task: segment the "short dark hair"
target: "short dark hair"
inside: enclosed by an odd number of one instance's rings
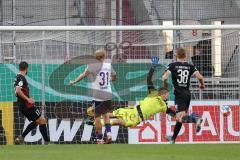
[[[186,58],[186,54],[185,49],[181,48],[177,48],[176,51],[177,58],[183,59],[181,58]]]
[[[19,63],[19,70],[22,71],[26,70],[28,67],[28,63],[24,61],[23,61]]]

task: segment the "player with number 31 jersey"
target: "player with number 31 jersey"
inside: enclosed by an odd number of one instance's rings
[[[106,60],[106,54],[104,50],[97,50],[95,53],[96,62],[92,63],[88,64],[88,65],[84,72],[78,76],[75,80],[71,81],[70,82],[71,85],[75,85],[74,84],[88,76],[90,79],[91,83],[91,87],[93,99],[94,113],[95,125],[96,129],[97,141],[98,145],[103,143],[103,137],[101,121],[101,116],[104,117],[104,121],[107,134],[106,143],[110,143],[111,141],[111,129],[109,112],[113,111],[112,110],[112,92],[110,82],[112,80],[116,80],[117,77],[115,72],[111,64],[111,63]]]

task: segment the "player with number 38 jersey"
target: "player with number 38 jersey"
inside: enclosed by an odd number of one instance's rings
[[[167,140],[171,141],[171,143],[175,143],[175,141],[180,130],[182,126],[182,123],[196,123],[196,131],[199,132],[201,128],[201,124],[202,120],[197,114],[193,113],[192,112],[189,116],[187,113],[190,105],[191,96],[189,88],[191,75],[192,76],[193,75],[199,80],[200,84],[200,89],[204,89],[205,87],[203,77],[195,67],[191,64],[187,62],[185,50],[182,48],[178,48],[176,51],[177,62],[170,63],[167,69],[162,78],[165,84],[167,84],[166,81],[170,74],[171,74],[172,78],[172,82],[174,86],[175,104],[177,108],[176,113],[176,123],[173,136],[166,136]]]
[[[191,77],[197,70],[193,65],[187,62],[177,62],[179,61],[175,62],[170,64],[169,65],[167,69],[168,70],[172,73],[172,79],[175,90],[175,92],[177,92],[181,91],[181,92],[185,90],[185,94],[187,92],[189,92],[190,79]]]

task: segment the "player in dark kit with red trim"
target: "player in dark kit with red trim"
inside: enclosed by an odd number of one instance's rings
[[[196,131],[199,132],[201,128],[201,124],[202,120],[197,114],[193,113],[189,115],[187,115],[187,114],[189,107],[191,98],[190,89],[189,91],[190,80],[191,76],[195,76],[198,80],[200,84],[199,88],[204,90],[205,86],[203,78],[203,77],[199,72],[193,65],[188,63],[186,60],[186,54],[184,49],[182,48],[177,48],[176,53],[177,61],[173,63],[169,64],[169,65],[167,69],[162,78],[165,84],[167,85],[167,80],[171,73],[172,80],[173,86],[174,84],[175,105],[177,106],[176,117],[176,123],[173,136],[166,136],[167,140],[174,144],[180,130],[182,126],[182,123],[196,123]]]
[[[19,109],[22,114],[27,117],[27,119],[31,122],[26,128],[22,134],[22,135],[17,137],[15,140],[15,144],[22,144],[24,141],[25,136],[32,130],[38,126],[39,124],[39,129],[44,139],[46,145],[50,140],[48,135],[47,132],[47,128],[46,121],[44,117],[38,108],[34,106],[34,102],[33,98],[30,98],[29,92],[29,88],[28,83],[25,77],[27,75],[28,71],[28,63],[26,62],[20,62],[19,67],[19,72],[16,76],[14,83],[15,94],[17,98],[17,101]]]

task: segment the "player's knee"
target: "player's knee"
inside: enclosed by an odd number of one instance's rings
[[[98,123],[101,121],[100,117],[95,117],[95,122]]]
[[[95,121],[95,128],[97,132],[101,132],[102,128],[102,127],[101,123],[96,123]]]
[[[126,123],[123,121],[119,121],[120,125],[122,126],[126,126]]]
[[[182,122],[182,119],[185,114],[185,112],[178,112],[176,115],[176,121],[178,122]]]
[[[36,121],[37,124],[42,125],[46,124],[46,119],[42,116],[40,116]]]
[[[108,113],[106,114],[104,114],[103,117],[105,123],[110,123],[110,118]]]
[[[101,127],[101,121],[100,117],[96,118],[95,119],[95,127],[97,128]]]
[[[110,118],[109,117],[109,113],[105,113],[107,114],[103,114],[103,118],[106,119]]]
[[[180,122],[180,120],[179,116],[176,115],[176,121],[179,122]]]

